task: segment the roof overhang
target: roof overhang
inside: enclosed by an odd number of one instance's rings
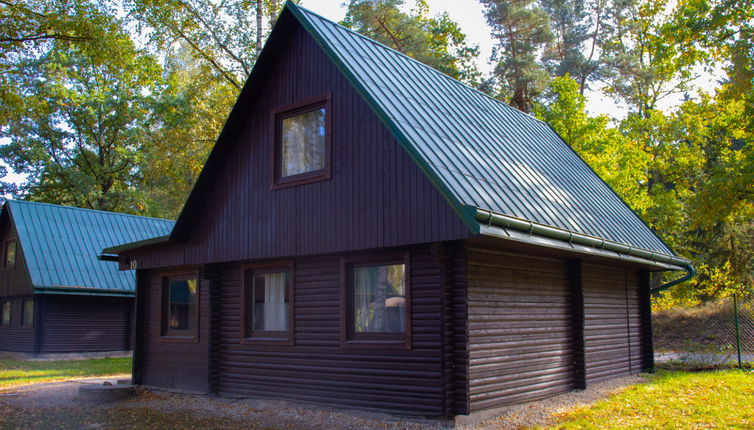
[[[690,265],[690,261],[674,255],[670,255],[627,245],[601,238],[541,224],[515,217],[496,213],[471,206],[466,206],[465,210],[472,215],[479,223],[479,234],[519,242],[563,250],[571,252],[626,261],[652,267],[657,270],[678,271],[684,271]]]
[[[100,254],[99,259],[106,261],[118,261],[116,256],[126,252],[142,248],[165,243],[170,241],[170,235],[166,235],[128,243],[103,249]]]
[[[132,291],[109,289],[103,289],[82,287],[58,286],[34,286],[34,294],[76,295],[99,296],[124,297],[134,297],[135,293]]]

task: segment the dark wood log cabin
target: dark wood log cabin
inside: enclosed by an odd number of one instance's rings
[[[135,275],[133,271],[118,271],[115,263],[97,260],[97,256],[102,247],[128,240],[144,239],[169,232],[174,222],[122,214],[23,201],[6,201],[0,213],[0,233],[2,248],[2,266],[0,270],[0,351],[33,354],[62,353],[83,353],[131,350]]]
[[[294,399],[422,416],[453,417],[566,392],[596,381],[639,372],[653,365],[649,321],[649,271],[680,270],[689,262],[676,256],[547,125],[411,59],[289,2],[283,11],[212,152],[171,234],[151,241],[114,247],[103,252],[119,256],[122,269],[137,267],[137,321],[134,378],[138,384],[228,395]]]

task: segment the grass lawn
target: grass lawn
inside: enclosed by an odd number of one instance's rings
[[[131,358],[106,358],[104,359],[49,361],[23,361],[8,359],[0,359],[0,390],[34,383],[58,381],[72,378],[111,375],[131,373]]]
[[[559,423],[548,428],[554,429],[666,429],[719,428],[747,429],[754,428],[754,370],[725,370],[705,372],[661,371],[648,377],[648,383],[630,387],[608,398],[590,406],[569,411],[559,417]]]

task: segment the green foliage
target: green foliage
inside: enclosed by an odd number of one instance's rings
[[[207,65],[184,61],[185,50],[167,59],[165,66],[165,88],[154,98],[151,108],[153,112],[153,123],[148,132],[149,144],[143,149],[141,187],[147,191],[144,196],[144,215],[176,219],[199,174],[237,94],[233,87],[225,84],[215,76]]]
[[[621,134],[619,130],[610,126],[610,119],[604,115],[593,117],[586,114],[586,98],[580,94],[579,83],[567,76],[552,80],[546,94],[548,102],[534,106],[534,114],[554,128],[563,138],[595,171],[603,179],[638,213],[645,213],[650,205],[650,201],[642,190],[642,184],[647,182],[647,168],[650,161],[648,152],[634,141]]]
[[[152,59],[138,52],[126,34],[109,35],[109,48],[115,56],[112,60],[90,55],[90,51],[75,45],[60,46],[54,40],[47,51],[35,56],[22,57],[13,65],[18,72],[12,77],[13,90],[24,97],[16,106],[16,114],[9,118],[0,136],[9,138],[10,144],[0,147],[0,158],[17,172],[28,174],[28,182],[20,189],[29,199],[97,209],[139,213],[139,191],[136,187],[140,173],[138,169],[146,128],[150,119],[151,96],[159,84],[159,69]]]
[[[680,48],[669,35],[669,18],[667,12],[671,4],[670,0],[631,0],[615,4],[611,11],[610,21],[614,23],[613,33],[602,46],[608,65],[606,76],[607,84],[605,91],[628,104],[630,110],[640,116],[648,116],[656,107],[659,101],[671,95],[681,93],[689,89],[689,84],[695,77],[692,66],[699,61],[700,57]]]
[[[347,14],[342,24],[424,63],[454,78],[472,85],[477,85],[481,75],[473,62],[479,54],[478,47],[467,45],[466,38],[459,26],[446,13],[431,17],[428,13],[428,7],[425,0],[417,0],[414,8],[411,13],[405,13],[399,8],[404,5],[404,0],[351,0],[348,4]]]

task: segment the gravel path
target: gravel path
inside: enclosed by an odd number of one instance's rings
[[[83,383],[103,383],[103,377],[33,385],[0,394],[0,415],[5,414],[16,419],[7,420],[5,426],[0,419],[0,429],[24,428],[35,429],[82,428],[101,429],[142,428],[159,429],[166,428],[221,429],[244,428],[276,429],[351,430],[382,429],[433,430],[450,428],[449,423],[429,420],[414,420],[370,412],[339,409],[293,402],[252,399],[236,399],[180,394],[158,391],[141,391],[136,398],[110,405],[87,405],[77,399],[79,386]],[[642,377],[632,376],[613,380],[594,385],[586,390],[565,394],[539,401],[508,408],[498,417],[474,426],[461,426],[464,430],[513,429],[548,424],[555,420],[554,415],[575,407],[589,404],[629,385],[644,381]],[[114,382],[115,377],[106,380]]]

